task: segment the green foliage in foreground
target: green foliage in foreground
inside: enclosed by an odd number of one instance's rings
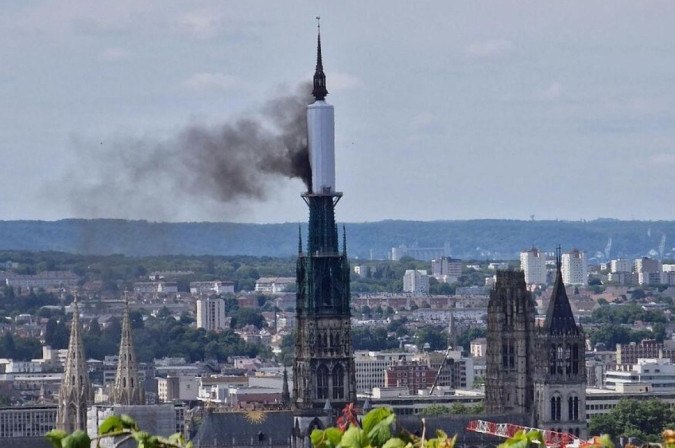
[[[395,421],[395,415],[389,408],[377,408],[372,410],[365,415],[360,423],[357,418],[352,405],[348,405],[343,412],[343,416],[338,421],[338,426],[328,428],[324,430],[316,429],[311,433],[311,440],[314,448],[408,448],[418,447],[439,448],[454,448],[456,437],[448,437],[443,431],[438,431],[434,438],[427,438],[424,432],[420,438],[406,431],[395,435],[391,432]]]
[[[120,446],[126,442],[132,440],[136,440],[138,448],[192,448],[192,442],[185,442],[182,435],[178,433],[172,435],[167,438],[150,434],[141,430],[133,419],[127,415],[114,415],[108,417],[100,424],[97,437],[90,438],[86,432],[79,430],[69,434],[61,430],[53,430],[46,434],[46,437],[55,448],[90,448],[92,442],[96,443],[95,447],[99,447],[101,439],[111,439],[115,440],[115,447]]]

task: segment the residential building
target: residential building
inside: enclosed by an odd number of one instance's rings
[[[662,271],[661,263],[659,260],[643,257],[635,260],[635,271],[637,275],[637,280],[639,285],[655,285],[663,283],[661,277]]]
[[[405,362],[396,365],[388,366],[385,372],[385,387],[397,387],[408,388],[409,393],[413,394],[420,390],[425,390],[433,384],[435,376],[435,372],[427,364],[415,362]]]
[[[190,282],[190,293],[195,295],[200,294],[228,294],[226,293],[234,294],[234,283],[230,281],[203,281],[199,282]]]
[[[520,259],[521,269],[524,273],[525,283],[529,285],[539,285],[547,283],[546,254],[533,247],[531,249],[520,252]]]
[[[203,328],[209,331],[221,331],[229,326],[225,314],[225,303],[223,299],[215,298],[208,298],[206,299],[201,299],[196,301],[196,321],[197,328]]]
[[[487,338],[478,338],[470,341],[470,352],[472,357],[482,357],[486,356],[487,348]]]
[[[587,261],[585,253],[577,249],[562,254],[562,277],[565,285],[579,285],[586,286],[588,279],[588,274]]]
[[[619,366],[616,370],[607,371],[605,374],[604,386],[609,389],[620,391],[629,390],[633,390],[637,387],[643,387],[645,392],[675,392],[675,366],[670,359],[659,359],[639,358],[636,364]]]
[[[12,439],[20,439],[39,438],[42,442],[46,433],[50,431],[56,427],[57,406],[53,405],[42,405],[44,406],[8,407],[0,408],[0,440],[3,446],[13,447]],[[18,446],[31,446],[28,442],[27,444]]]
[[[632,272],[633,268],[633,261],[628,259],[624,259],[620,258],[621,259],[617,259],[611,260],[610,265],[610,273],[628,273]]]
[[[638,343],[632,342],[628,344],[616,344],[616,365],[633,365],[637,363],[639,358],[665,358],[675,360],[675,350],[670,347],[666,347],[664,343],[660,343],[653,339],[644,339]]]
[[[23,275],[10,272],[6,272],[2,273],[6,285],[21,288],[42,288],[46,289],[59,288],[73,288],[78,286],[79,278],[76,274],[68,271],[44,271],[33,275]]]
[[[198,395],[199,384],[196,376],[168,376],[165,378],[157,378],[157,388],[158,398],[160,402],[172,402],[177,400],[184,401],[189,401],[196,400]]]
[[[256,282],[255,287],[255,291],[260,293],[275,294],[280,294],[285,292],[289,286],[295,285],[297,279],[290,277],[260,277]]]
[[[417,295],[421,295],[428,294],[429,290],[429,277],[426,270],[406,270],[403,279],[403,291]]]
[[[462,264],[461,260],[455,259],[448,257],[443,257],[431,260],[431,275],[440,282],[449,283],[456,283],[462,274]]]
[[[375,387],[385,387],[385,371],[388,366],[393,365],[410,357],[410,353],[400,352],[376,352],[358,351],[354,353],[355,371],[357,393],[369,392]]]

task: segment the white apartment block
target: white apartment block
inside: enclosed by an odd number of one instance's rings
[[[533,247],[526,251],[521,251],[520,256],[521,270],[524,270],[525,282],[530,285],[546,284],[547,273],[546,266],[546,254]]]
[[[255,292],[274,294],[280,294],[285,292],[288,286],[295,285],[296,281],[296,277],[261,277],[256,281],[255,288]]]
[[[203,328],[209,331],[219,331],[225,329],[227,326],[227,322],[225,318],[225,304],[223,299],[213,299],[209,298],[197,300],[197,310],[196,314],[197,320],[197,328]]]
[[[643,257],[635,260],[635,271],[637,275],[639,285],[653,285],[662,283],[662,268],[661,263],[659,260]]]
[[[652,359],[646,358],[640,358],[637,363],[624,370],[613,370],[605,372],[605,388],[621,391],[642,387],[645,392],[675,392],[675,365],[667,358]]]
[[[574,250],[562,254],[562,264],[561,268],[564,285],[586,285],[588,280],[587,263],[585,252],[575,249]]]
[[[354,354],[355,367],[356,387],[358,393],[365,392],[370,393],[374,387],[385,387],[385,371],[388,366],[393,365],[408,358],[411,354],[403,352],[398,353],[394,352],[378,352],[356,351]]]
[[[417,295],[429,294],[429,277],[426,270],[406,270],[403,279],[403,291]]]
[[[615,259],[610,262],[610,273],[627,272],[632,272],[633,266],[633,262],[628,259]]]
[[[190,282],[190,294],[224,294],[229,293],[234,294],[234,283],[230,281],[203,281],[199,282]]]
[[[168,376],[165,378],[157,378],[158,398],[161,402],[172,402],[176,400],[185,401],[189,401],[196,400],[198,395],[199,385],[196,376]]]

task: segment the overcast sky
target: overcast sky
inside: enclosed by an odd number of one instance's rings
[[[256,111],[268,98],[281,95],[312,76],[315,51],[315,15],[321,15],[324,61],[330,101],[336,108],[337,187],[346,194],[337,209],[338,220],[511,218],[518,219],[591,219],[596,218],[675,219],[675,2],[665,1],[548,2],[534,1],[282,1],[73,1],[5,0],[0,21],[0,166],[0,219],[57,219],[69,217],[111,217],[157,220],[270,222],[305,221],[307,214],[300,181],[281,179],[270,187],[269,200],[223,204],[211,199],[150,186],[153,178],[114,193],[97,184],[116,143],[135,138],[167,140],[191,124],[216,125]],[[107,203],[105,199],[117,193],[126,200]]]

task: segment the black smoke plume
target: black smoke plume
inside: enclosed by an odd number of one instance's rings
[[[170,203],[176,204],[177,200],[197,201],[206,199],[219,204],[230,211],[238,205],[255,200],[266,200],[282,178],[299,178],[311,191],[311,170],[308,151],[306,117],[306,106],[311,102],[310,87],[304,83],[292,93],[269,100],[259,112],[216,126],[189,125],[166,139],[118,137],[106,142],[95,142],[96,149],[92,150],[92,142],[77,142],[78,168],[67,175],[65,186],[69,191],[70,205],[78,216],[171,219]]]

